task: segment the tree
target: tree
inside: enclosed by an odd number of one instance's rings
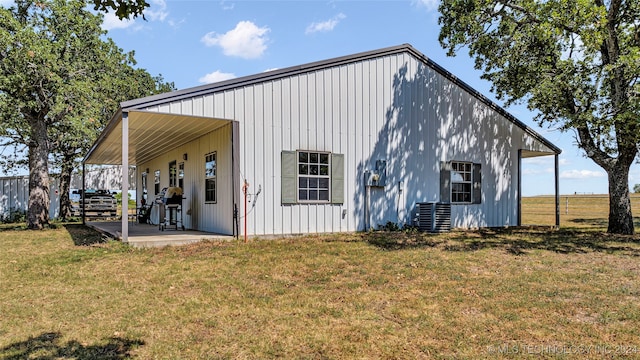
[[[128,18],[131,16],[135,18],[140,14],[144,19],[143,11],[151,5],[144,0],[91,0],[94,5],[94,10],[105,12],[109,11],[109,9],[115,10],[117,16],[121,19]]]
[[[633,188],[634,193],[640,194],[640,184],[635,184]]]
[[[162,76],[153,77],[142,69],[134,69],[126,63],[130,62],[134,63],[133,54],[129,54],[127,62],[116,61],[107,76],[103,79],[100,91],[94,92],[95,99],[91,102],[92,106],[81,107],[74,115],[68,117],[54,127],[55,149],[53,153],[54,165],[60,172],[60,217],[65,220],[71,213],[71,200],[69,196],[71,179],[74,171],[78,169],[81,158],[86,153],[108,121],[118,108],[120,102],[127,100],[176,90],[174,84],[165,82]],[[110,59],[106,59],[101,62],[104,66]],[[111,56],[110,61],[117,60],[117,57]]]
[[[640,3],[636,0],[558,0],[542,1],[520,0],[443,0],[439,8],[440,43],[452,56],[460,47],[467,47],[471,57],[475,58],[475,67],[483,71],[483,78],[492,82],[492,89],[500,100],[506,100],[507,105],[525,101],[530,110],[539,110],[536,119],[540,124],[557,124],[561,130],[575,130],[578,147],[608,173],[610,206],[608,233],[633,234],[634,230],[629,195],[629,169],[637,155],[640,142],[640,26]]]
[[[110,40],[105,41],[100,38],[104,33],[100,28],[101,16],[92,14],[85,9],[85,2],[80,0],[71,1],[57,0],[48,1],[18,0],[13,8],[8,9],[0,8],[0,114],[4,125],[0,130],[0,135],[12,142],[27,148],[29,173],[29,199],[27,219],[29,228],[38,229],[48,225],[49,191],[49,158],[53,153],[61,161],[60,166],[65,174],[73,170],[67,166],[77,159],[80,150],[89,146],[108,118],[117,108],[117,104],[133,93],[136,97],[152,93],[155,88],[155,80],[143,71],[133,69],[133,53],[125,54]]]

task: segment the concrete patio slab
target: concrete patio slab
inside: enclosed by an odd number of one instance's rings
[[[175,246],[188,244],[206,240],[233,240],[234,236],[191,230],[167,230],[161,231],[157,225],[142,224],[129,222],[128,230],[129,234],[127,243],[135,247],[152,247]],[[110,237],[118,240],[122,240],[121,233],[121,222],[116,222],[96,221],[94,222],[87,222],[86,225]]]

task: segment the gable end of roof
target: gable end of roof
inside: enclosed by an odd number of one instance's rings
[[[300,74],[390,55],[402,53],[408,53],[452,82],[463,89],[526,132],[526,133],[544,144],[557,154],[560,154],[562,150],[543,137],[500,106],[479,92],[450,72],[432,60],[409,44],[395,46],[314,62],[266,72],[262,73],[199,86],[176,91],[128,101],[121,103],[121,109],[125,111],[139,109],[198,96],[230,90],[245,86],[279,79]]]

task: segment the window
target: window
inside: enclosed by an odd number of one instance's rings
[[[344,200],[344,155],[317,151],[282,151],[281,156],[281,181],[281,204],[310,203],[323,203],[342,204]]]
[[[451,162],[451,202],[456,203],[471,203],[472,176],[472,164],[465,162]]]
[[[176,161],[173,161],[169,163],[169,187],[176,187],[177,185],[177,170]]]
[[[456,204],[479,204],[482,202],[481,181],[481,164],[461,161],[441,162],[440,183],[440,202]]]
[[[178,187],[179,187],[184,190],[184,162],[182,162],[178,164]]]
[[[216,194],[216,179],[217,171],[216,152],[205,155],[205,202],[215,203],[217,201]]]
[[[147,172],[143,172],[142,175],[142,199],[146,200],[144,201],[146,202],[148,201],[147,190],[147,180],[148,176]]]
[[[330,179],[329,170],[330,162],[328,153],[310,152],[300,151],[298,154],[298,201],[303,202],[309,201],[312,202],[329,202],[329,187]]]
[[[155,195],[159,195],[160,191],[160,170],[155,170],[154,175],[154,193]]]

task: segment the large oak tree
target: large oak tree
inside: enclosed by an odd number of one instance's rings
[[[526,102],[531,110],[538,110],[536,120],[541,124],[554,124],[561,129],[575,131],[578,147],[608,173],[610,206],[608,233],[633,234],[634,227],[629,194],[629,169],[637,156],[640,140],[640,0],[442,0],[439,8],[441,29],[439,38],[442,46],[452,55],[461,48],[466,47],[485,78],[493,83],[492,90],[507,103]]]
[[[143,70],[134,69],[133,53],[124,53],[109,39],[103,39],[104,32],[100,27],[102,17],[87,11],[85,2],[80,0],[71,1],[57,0],[42,1],[19,0],[9,9],[0,8],[0,116],[3,125],[0,129],[0,135],[17,145],[26,147],[29,171],[29,200],[27,218],[29,228],[41,228],[48,224],[50,159],[57,159],[59,168],[70,175],[71,165],[91,143],[122,100],[174,89],[172,84],[165,84],[161,77],[153,78]]]

